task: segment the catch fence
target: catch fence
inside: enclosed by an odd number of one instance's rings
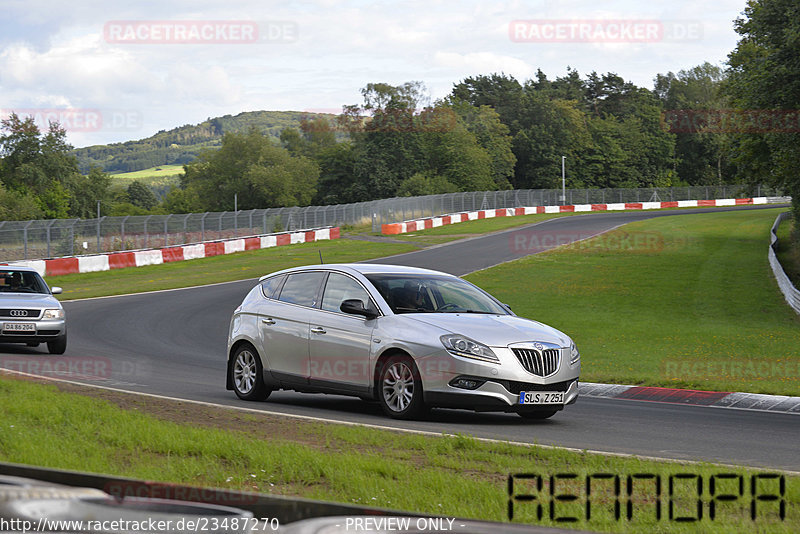
[[[245,236],[332,226],[371,226],[372,231],[379,232],[382,224],[465,211],[547,205],[692,200],[703,200],[757,196],[782,196],[780,191],[761,186],[726,185],[661,188],[601,189],[568,189],[563,199],[561,189],[540,189],[453,193],[413,197],[400,197],[348,204],[163,215],[17,221],[0,221],[0,261],[36,259],[162,247]]]

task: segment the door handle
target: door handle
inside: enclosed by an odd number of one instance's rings
[[[265,318],[267,319],[262,319],[262,323],[268,325],[274,325],[275,323],[275,321],[271,318]]]
[[[316,328],[312,328],[311,331],[313,333],[320,334],[324,334],[327,332],[321,327],[314,327]]]

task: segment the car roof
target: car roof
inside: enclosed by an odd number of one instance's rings
[[[260,281],[275,275],[310,270],[327,270],[354,273],[358,273],[363,275],[376,274],[395,274],[418,275],[454,276],[447,273],[433,270],[414,267],[384,264],[347,263],[349,264],[322,264],[302,266],[290,268],[263,276],[259,279]]]
[[[0,271],[17,271],[36,272],[38,275],[38,271],[35,268],[27,266],[8,264],[0,264]]]

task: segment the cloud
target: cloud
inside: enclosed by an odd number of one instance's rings
[[[477,74],[503,73],[513,76],[519,80],[523,80],[531,77],[535,74],[536,70],[533,66],[522,60],[511,56],[501,55],[489,52],[481,52],[462,54],[451,52],[441,52],[435,52],[434,61],[438,66],[448,69],[458,76],[463,77],[464,75]]]
[[[136,132],[109,130],[70,136],[72,143],[102,143],[135,138],[221,114],[235,114],[245,110],[336,108],[361,101],[360,88],[370,82],[402,83],[413,80],[424,81],[434,99],[442,97],[464,76],[504,72],[522,81],[533,76],[540,67],[551,79],[564,74],[568,65],[582,73],[612,71],[637,84],[648,86],[657,73],[690,68],[704,61],[719,62],[735,46],[736,36],[731,22],[743,7],[742,0],[678,0],[668,5],[652,5],[623,0],[610,7],[585,0],[569,0],[559,3],[525,2],[521,0],[474,0],[466,3],[453,0],[404,0],[384,3],[359,0],[307,0],[292,2],[190,0],[126,2],[119,0],[91,0],[75,3],[60,3],[49,0],[4,0],[0,29],[0,91],[3,95],[2,108],[73,107],[133,110],[144,119]],[[680,19],[701,20],[706,31],[702,41],[674,44],[636,45],[512,43],[508,35],[509,22],[520,19],[564,19],[593,17]],[[291,43],[254,45],[116,44],[103,40],[104,23],[117,20],[212,20],[289,21],[296,24],[299,36]]]

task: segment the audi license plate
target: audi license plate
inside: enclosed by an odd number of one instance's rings
[[[564,404],[564,392],[542,391],[534,391],[530,392],[520,392],[519,404],[526,405],[559,404]]]
[[[36,327],[35,323],[13,322],[6,322],[3,326],[3,333],[36,333]]]

